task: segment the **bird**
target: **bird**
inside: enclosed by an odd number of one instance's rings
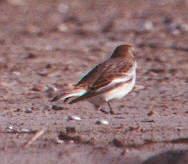
[[[137,63],[133,53],[133,46],[126,44],[124,45],[120,45],[115,49],[110,58],[95,67],[83,77],[77,83],[72,90],[66,92],[56,96],[50,100],[53,102],[60,100],[64,100],[64,102],[69,102],[69,104],[73,104],[82,101],[86,100],[93,104],[95,108],[100,108],[103,104],[107,103],[109,110],[110,115],[115,113],[111,106],[110,102],[115,99],[120,99],[126,96],[130,92],[131,92],[135,85],[136,81],[136,73]]]

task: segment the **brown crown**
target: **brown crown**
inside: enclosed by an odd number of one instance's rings
[[[131,56],[133,56],[132,49],[133,51],[133,47],[130,45],[121,45],[116,48],[111,56],[111,60],[113,58],[125,57],[124,58]]]

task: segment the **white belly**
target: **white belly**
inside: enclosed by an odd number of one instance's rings
[[[112,100],[113,99],[120,99],[126,96],[133,88],[135,84],[136,78],[136,74],[133,78],[133,79],[130,83],[126,83],[125,81],[125,84],[120,86],[116,88],[111,91],[108,92],[103,95],[105,100],[108,101]]]

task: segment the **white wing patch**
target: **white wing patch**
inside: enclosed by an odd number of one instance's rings
[[[126,77],[114,79],[109,85],[111,85],[124,82],[131,80],[132,76],[124,76]]]
[[[130,82],[128,83],[126,83],[126,80],[124,84],[119,87],[115,88],[104,94],[105,100],[108,101],[112,100],[113,99],[119,99],[125,97],[133,88],[135,84],[136,75],[134,76],[131,78],[130,77]]]
[[[87,92],[84,88],[83,90],[75,90],[77,91],[72,90],[74,91],[63,96],[60,100],[63,100],[74,97],[79,97],[83,95]]]
[[[105,86],[100,88],[100,89],[97,90],[97,92],[102,92],[109,89],[110,88],[116,85],[121,83],[125,83],[130,80],[131,80],[133,76],[127,76],[123,77],[115,79],[109,84]]]

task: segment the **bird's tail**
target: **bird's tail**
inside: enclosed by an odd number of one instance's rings
[[[52,98],[51,102],[58,101],[59,100],[63,100],[65,102],[71,98],[76,97],[82,96],[82,95],[86,93],[86,90],[84,89],[78,89],[76,88],[71,91],[64,93],[63,93]]]

